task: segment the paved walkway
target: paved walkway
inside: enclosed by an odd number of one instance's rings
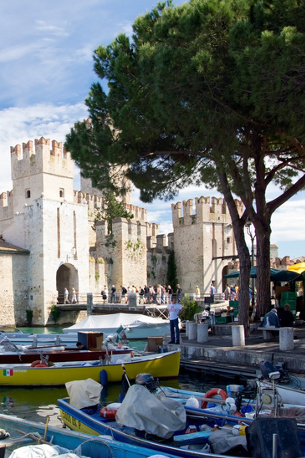
[[[239,372],[254,376],[259,373],[259,366],[261,362],[266,361],[276,364],[284,362],[287,363],[289,372],[299,374],[305,374],[305,323],[301,322],[294,330],[294,350],[284,351],[279,350],[279,338],[275,337],[269,341],[264,341],[261,331],[257,331],[252,324],[250,337],[245,339],[245,346],[233,346],[231,335],[212,335],[209,330],[208,341],[204,343],[199,343],[194,340],[191,341],[182,334],[181,339],[181,352],[182,366],[192,368],[210,367],[214,370],[218,365],[227,370],[233,369],[234,374],[235,368]]]

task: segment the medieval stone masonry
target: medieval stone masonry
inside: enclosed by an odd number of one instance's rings
[[[184,292],[193,294],[198,283],[203,294],[208,294],[211,281],[214,281],[218,292],[224,291],[223,276],[236,253],[230,217],[223,199],[201,197],[172,205],[173,233],[167,235],[159,234],[159,224],[147,222],[147,209],[132,205],[131,194],[127,193],[123,200],[126,209],[134,215],[132,219],[114,218],[110,235],[106,220],[96,221],[97,213],[103,214],[103,193],[91,186],[90,180],[81,179],[81,191],[73,190],[74,163],[69,152],[64,151],[62,143],[43,138],[11,147],[11,161],[13,190],[0,194],[0,269],[2,276],[0,303],[1,307],[0,324],[25,325],[28,310],[33,313],[33,324],[42,326],[50,322],[51,305],[64,302],[64,289],[68,288],[70,300],[72,288],[76,290],[78,300],[85,300],[88,292],[98,296],[106,284],[109,290],[113,283],[120,292],[120,286],[155,284],[166,284],[169,253],[174,250],[178,273],[178,280]]]

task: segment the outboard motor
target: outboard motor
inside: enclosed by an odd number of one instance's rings
[[[135,384],[141,385],[145,387],[152,393],[154,393],[159,385],[159,380],[155,381],[154,377],[151,374],[147,373],[137,374],[135,381]]]
[[[265,379],[270,379],[270,374],[275,372],[279,372],[280,376],[278,380],[279,383],[286,383],[289,381],[289,377],[287,368],[287,364],[283,362],[284,363],[278,363],[277,365],[273,365],[273,364],[267,361],[268,362],[261,362],[260,364],[260,368],[262,376]]]

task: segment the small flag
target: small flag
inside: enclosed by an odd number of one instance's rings
[[[4,369],[3,372],[3,376],[13,376],[13,369]]]

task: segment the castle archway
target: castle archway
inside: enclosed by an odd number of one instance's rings
[[[69,292],[69,300],[71,301],[72,288],[74,288],[76,292],[79,292],[78,288],[79,284],[78,271],[73,265],[69,263],[65,263],[60,266],[57,271],[56,276],[56,285],[58,293],[58,303],[64,304],[64,291],[66,287]]]

